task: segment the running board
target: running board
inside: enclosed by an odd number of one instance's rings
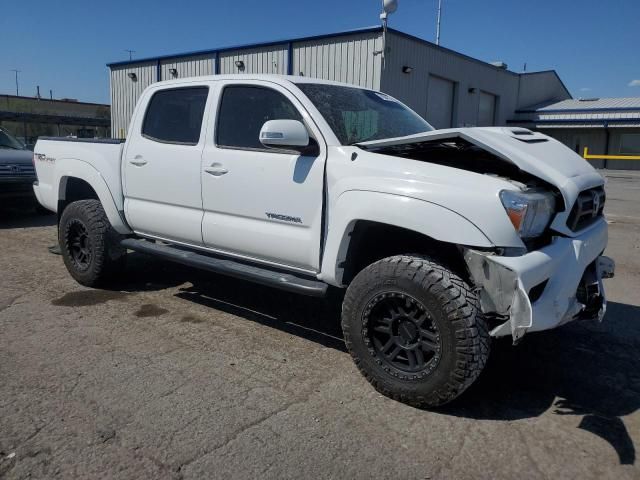
[[[170,261],[253,282],[283,290],[316,297],[321,297],[325,295],[327,290],[327,284],[320,281],[302,277],[292,274],[279,272],[264,268],[249,265],[228,259],[224,259],[162,244],[138,239],[128,238],[121,241],[122,246],[128,249],[160,257]]]

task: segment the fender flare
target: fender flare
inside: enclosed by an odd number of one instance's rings
[[[126,223],[118,209],[117,204],[104,178],[97,169],[90,164],[82,160],[70,158],[57,159],[55,181],[54,185],[58,185],[57,200],[65,200],[66,183],[69,178],[76,178],[84,181],[91,186],[96,193],[111,224],[116,231],[121,234],[130,234],[133,232]]]
[[[353,229],[358,221],[370,221],[411,230],[436,240],[453,244],[486,248],[495,247],[488,237],[473,223],[458,213],[438,204],[407,196],[371,191],[351,190],[342,193],[329,211],[330,226],[327,234],[319,279],[336,286],[342,286],[343,269],[341,265],[346,257]],[[430,222],[430,218],[435,220]]]

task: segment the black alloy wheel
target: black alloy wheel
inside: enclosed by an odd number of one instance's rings
[[[410,296],[399,292],[387,292],[376,296],[368,304],[363,313],[365,317],[365,342],[374,356],[381,359],[387,366],[405,373],[419,373],[428,374],[432,372],[437,365],[440,357],[442,347],[438,325],[433,320],[433,316],[422,303]]]
[[[65,207],[60,217],[58,232],[59,246],[64,263],[72,277],[81,284],[88,287],[96,287],[104,284],[110,280],[115,280],[124,269],[126,257],[126,250],[120,244],[122,237],[112,227],[99,201],[94,199],[74,201]]]
[[[67,242],[66,248],[75,267],[80,271],[85,271],[89,268],[93,256],[91,240],[87,228],[81,220],[77,219],[72,219],[68,227]]]

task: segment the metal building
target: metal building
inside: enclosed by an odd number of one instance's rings
[[[640,97],[634,98],[605,98],[573,99],[552,103],[546,103],[518,110],[514,119],[509,123],[540,131],[559,140],[583,156],[587,150],[587,157],[592,165],[598,168],[629,169],[640,169],[640,162],[636,159],[624,159],[624,157],[640,157]]]
[[[50,99],[34,97],[7,95],[0,95],[0,125],[28,145],[33,145],[39,136],[72,136],[89,138],[109,136],[110,116],[110,105],[82,102],[73,99]]]
[[[533,105],[555,102],[572,97],[554,70],[521,74],[507,70],[505,65],[493,65],[396,30],[388,28],[383,59],[383,27],[373,27],[346,32],[250,45],[191,52],[108,64],[111,77],[112,131],[113,137],[124,138],[137,99],[148,85],[161,80],[214,74],[255,73],[292,74],[345,82],[386,92],[406,103],[436,127],[506,125],[518,110]]]

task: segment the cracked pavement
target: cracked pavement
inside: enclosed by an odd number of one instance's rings
[[[640,176],[612,172],[607,189],[610,220],[610,254],[617,262],[617,277],[607,282],[610,304],[604,323],[575,323],[554,331],[527,336],[517,349],[499,341],[479,382],[450,406],[431,412],[416,409],[378,395],[358,373],[341,341],[338,301],[303,298],[132,254],[125,278],[111,290],[89,290],[73,282],[59,258],[46,250],[55,240],[54,217],[36,216],[17,203],[0,207],[0,478],[156,478],[179,479],[212,478],[514,478],[640,478],[637,447],[640,443],[640,254]]]

